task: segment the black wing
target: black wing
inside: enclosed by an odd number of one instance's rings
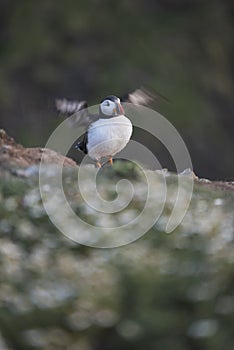
[[[81,127],[83,126],[87,128],[90,124],[98,119],[98,115],[90,113],[88,109],[88,105],[86,101],[70,101],[66,99],[57,99],[55,102],[56,108],[58,112],[67,117],[69,117],[68,120],[68,124],[72,127]]]
[[[159,93],[154,91],[154,92],[149,91],[149,90],[142,87],[138,89],[137,89],[132,92],[125,95],[121,98],[120,98],[122,102],[126,102],[131,103],[135,105],[146,105],[144,106],[150,105],[156,100],[163,100],[169,102],[168,99]]]

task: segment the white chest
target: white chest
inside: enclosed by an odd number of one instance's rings
[[[88,136],[88,142],[87,147],[89,156],[93,159],[97,160],[103,157],[107,157],[112,156],[119,152],[126,146],[129,141],[132,134],[132,125],[130,121],[127,117],[123,116],[118,116],[108,119],[100,119],[91,125],[89,129]]]

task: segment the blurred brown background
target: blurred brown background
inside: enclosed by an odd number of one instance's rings
[[[232,159],[233,148],[234,110],[233,92],[234,82],[234,21],[234,3],[230,0],[137,0],[133,1],[117,0],[71,0],[56,2],[52,0],[23,0],[19,2],[11,0],[0,0],[0,37],[1,41],[0,58],[0,126],[19,142],[27,146],[43,146],[58,122],[54,108],[54,98],[59,97],[82,99],[88,99],[89,103],[96,104],[105,96],[109,94],[119,95],[142,85],[157,90],[172,102],[159,104],[157,109],[172,122],[184,139],[191,154],[195,171],[199,176],[214,179],[233,179],[234,167]],[[154,149],[160,160],[163,167],[170,167],[160,148],[155,144]]]

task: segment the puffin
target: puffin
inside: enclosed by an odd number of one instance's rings
[[[60,99],[56,100],[56,108],[59,113],[70,118],[66,119],[72,128],[77,127],[85,127],[85,132],[80,140],[76,141],[73,147],[78,150],[89,156],[94,161],[97,168],[101,168],[103,165],[102,160],[107,159],[112,166],[114,156],[126,147],[132,135],[133,129],[132,123],[125,113],[122,103],[125,102],[131,103],[134,105],[149,105],[154,98],[154,94],[143,88],[141,88],[125,95],[121,98],[114,95],[110,95],[101,100],[98,113],[94,114],[89,111],[87,101],[70,101],[66,99]]]

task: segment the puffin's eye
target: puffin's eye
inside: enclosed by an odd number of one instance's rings
[[[106,105],[106,106],[110,106],[110,105],[109,101],[105,101]]]

